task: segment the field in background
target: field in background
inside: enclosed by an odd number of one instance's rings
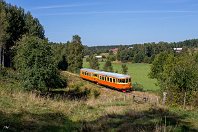
[[[150,73],[150,64],[140,63],[126,63],[126,64],[128,68],[128,73],[132,78],[132,83],[136,83],[136,82],[142,85],[143,85],[144,89],[144,90],[149,91],[155,91],[159,90],[159,87],[154,84],[156,84],[156,80],[154,79],[150,79],[148,76],[149,71]],[[113,63],[112,62],[114,71],[118,71],[118,73],[121,73],[121,63]],[[83,65],[84,68],[89,68],[89,63],[84,60]],[[100,62],[100,70],[102,70],[105,62]]]

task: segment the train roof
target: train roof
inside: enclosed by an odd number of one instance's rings
[[[109,72],[102,71],[91,69],[85,68],[80,69],[85,71],[94,73],[104,75],[111,76],[112,77],[124,79],[125,78],[130,78],[130,76],[128,75],[121,74]]]

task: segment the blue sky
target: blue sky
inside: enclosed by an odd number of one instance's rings
[[[65,42],[71,39],[73,35],[78,34],[82,39],[83,44],[90,46],[97,45],[126,44],[166,41],[171,42],[176,41],[180,41],[188,39],[198,38],[198,0],[5,0],[9,3],[20,6],[26,10],[31,12],[33,16],[38,18],[45,29],[45,34],[51,42]]]

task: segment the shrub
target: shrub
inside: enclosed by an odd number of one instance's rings
[[[97,90],[93,90],[93,92],[94,98],[98,98],[100,94],[101,93]]]
[[[61,79],[59,73],[56,68],[55,64],[53,60],[53,55],[52,50],[47,41],[48,40],[43,40],[37,37],[29,37],[25,36],[18,42],[18,46],[16,48],[16,55],[14,59],[16,69],[19,71],[22,82],[23,85],[25,89],[30,90],[34,90],[45,91],[49,89],[49,88],[58,87],[62,87],[66,85],[65,83],[66,81]]]
[[[132,84],[132,89],[136,91],[143,91],[143,85],[136,82]]]

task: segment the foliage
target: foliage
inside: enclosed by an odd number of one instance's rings
[[[107,72],[113,72],[113,67],[111,61],[107,59],[104,65],[103,70]]]
[[[97,58],[93,55],[92,54],[89,58],[89,62],[91,70],[92,69],[99,70],[99,63]]]
[[[128,68],[126,64],[122,64],[122,72],[123,74],[127,74],[128,70]]]
[[[132,89],[135,91],[144,91],[144,89],[143,85],[136,82],[132,84]]]
[[[82,44],[81,39],[78,35],[74,35],[72,40],[71,42],[67,41],[67,43],[56,43],[50,42],[51,47],[54,49],[53,52],[54,60],[57,68],[61,70],[67,70],[71,72],[78,73],[80,68],[82,68],[83,54],[84,56],[83,50],[84,52],[84,48]]]
[[[95,99],[98,98],[100,94],[99,90],[93,90],[93,94]]]
[[[121,45],[101,46],[97,46],[89,47],[85,46],[85,54],[83,55],[88,55],[104,53],[108,53],[110,49],[117,48],[118,48],[118,53],[117,51],[116,57],[111,55],[109,56],[112,62],[113,61],[116,59],[119,61],[124,62],[130,62],[143,63],[141,62],[148,63],[152,63],[152,60],[153,62],[155,56],[160,53],[163,52],[173,53],[174,52],[173,48],[184,48],[182,49],[185,53],[185,50],[194,49],[198,47],[198,39],[190,39],[192,40],[187,40],[179,42],[169,42],[171,43],[165,42],[154,43],[156,42],[140,44],[125,45]],[[109,53],[112,54],[112,52]]]
[[[67,47],[67,57],[68,67],[68,71],[76,73],[79,72],[80,68],[82,68],[83,60],[83,46],[81,42],[81,38],[77,35],[74,35],[72,41],[70,42],[68,42]]]
[[[163,52],[157,55],[152,63],[151,67],[151,71],[149,75],[151,78],[155,78],[159,80],[164,77],[163,76],[162,74],[164,70],[164,66],[166,63],[167,58],[172,55],[170,54],[167,53],[167,52]]]
[[[143,62],[144,58],[144,54],[140,52],[138,53],[134,56],[133,62],[134,61],[135,63],[139,63]]]
[[[8,21],[6,19],[6,12],[4,6],[5,3],[1,2],[0,3],[0,65],[4,66],[4,56],[5,44],[6,40],[9,35],[10,34],[6,33],[6,30],[8,26]]]
[[[68,66],[67,57],[67,46],[66,44],[58,43],[52,43],[51,41],[50,45],[53,50],[53,56],[56,66],[59,70],[67,70]]]
[[[52,56],[52,52],[51,48],[46,40],[43,40],[37,37],[30,37],[24,36],[18,44],[18,46],[16,47],[15,66],[21,75],[21,77],[23,84],[24,88],[28,90],[33,90],[33,89],[42,91],[46,91],[48,87],[49,88],[56,86],[56,87],[61,86],[63,87],[65,85],[65,81],[62,80],[59,76],[59,74],[55,67],[55,65]]]
[[[21,8],[16,6],[13,6],[1,0],[0,2],[1,10],[2,10],[1,13],[0,25],[3,26],[0,29],[4,31],[3,35],[0,35],[0,41],[1,43],[3,39],[3,45],[4,45],[3,49],[4,53],[2,54],[4,61],[2,62],[5,67],[11,67],[13,64],[12,60],[14,55],[15,54],[13,50],[14,46],[16,46],[16,42],[20,40],[22,36],[26,34],[30,35],[34,35],[38,37],[43,39],[44,37],[44,30],[42,26],[36,18],[33,18],[30,12],[25,13],[24,9]],[[3,25],[2,23],[3,20]]]
[[[171,54],[160,53],[155,59],[152,64],[150,76],[157,79],[162,91],[166,91],[168,93],[168,97],[169,101],[180,104],[182,104],[182,103],[184,99],[184,94],[187,94],[187,102],[192,105],[193,100],[194,96],[197,96],[198,84],[198,63],[195,61],[196,55],[188,53],[184,53],[174,56]]]

